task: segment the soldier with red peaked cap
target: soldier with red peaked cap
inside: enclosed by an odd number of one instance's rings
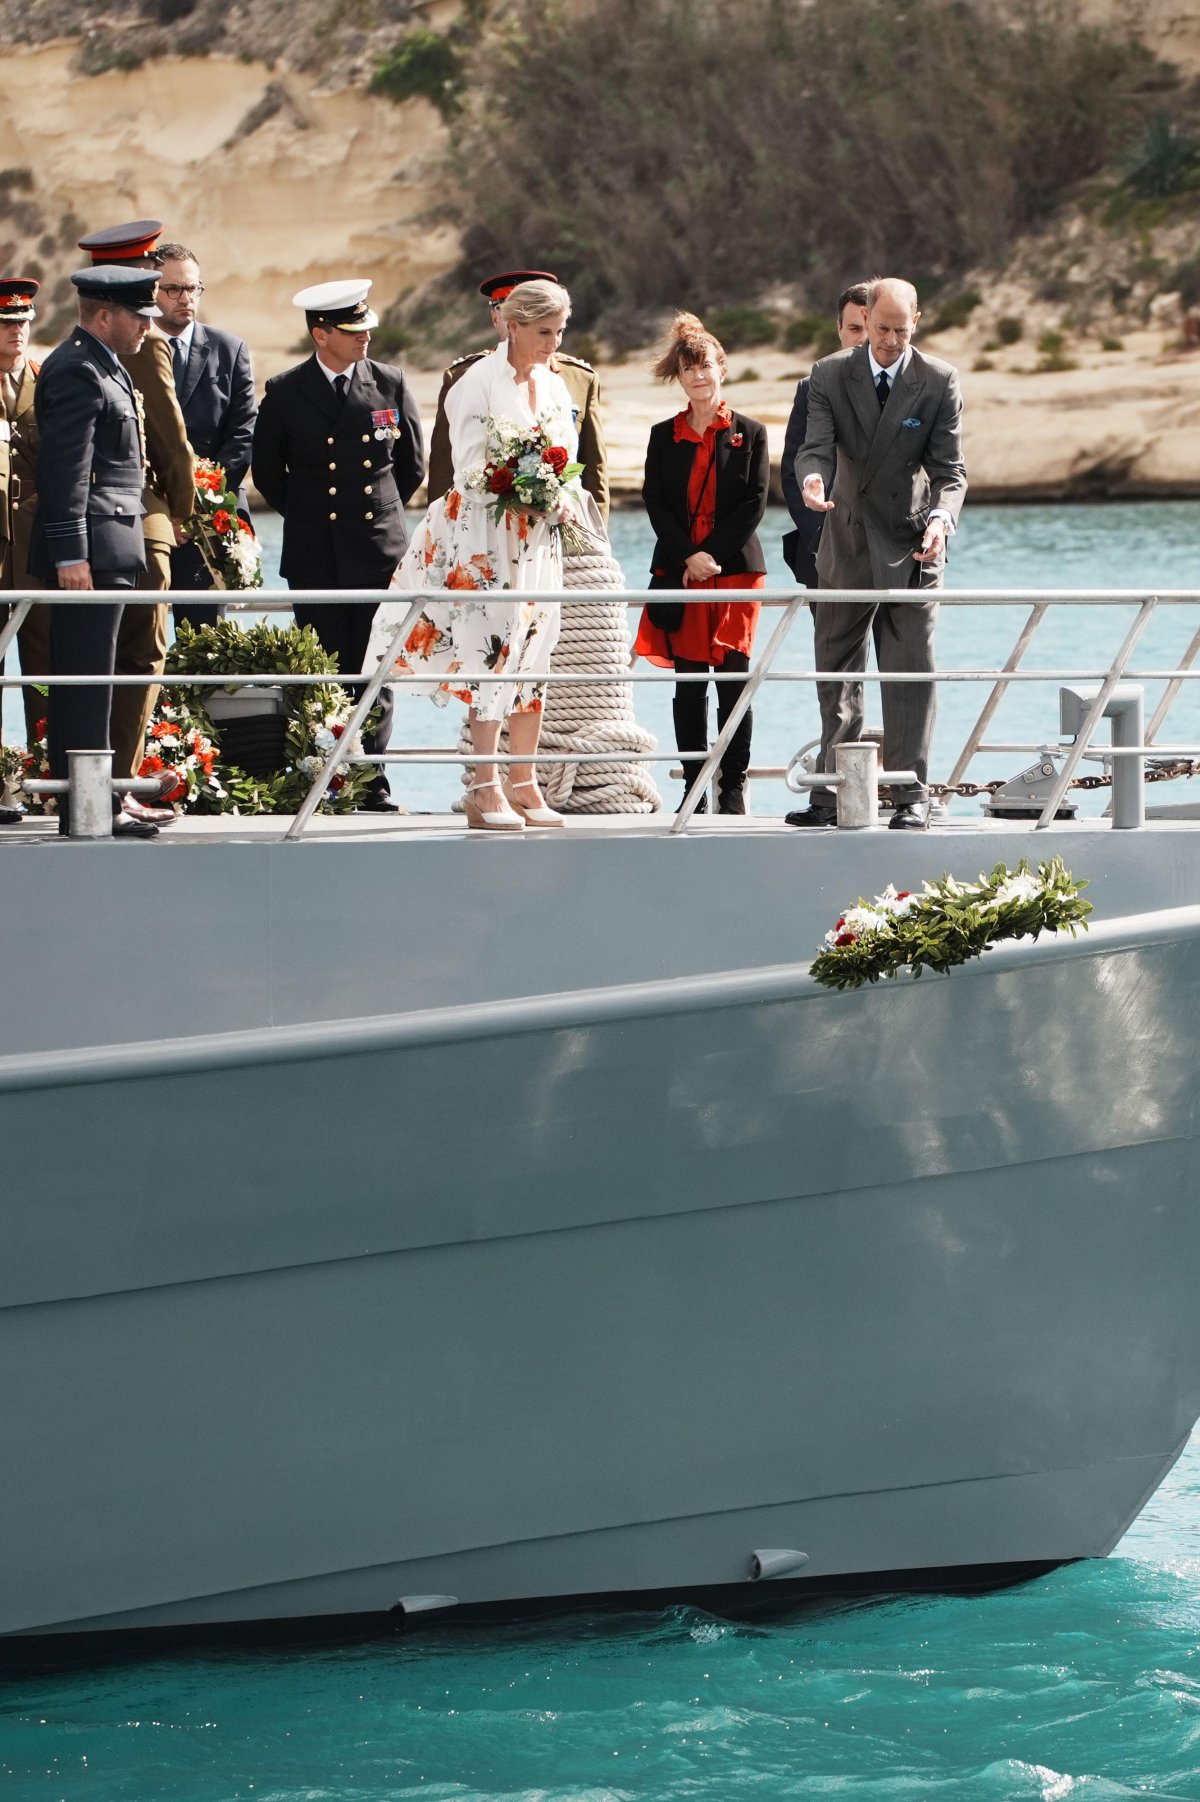
[[[122,358],[143,404],[147,465],[143,526],[147,561],[136,585],[156,595],[170,588],[171,553],[177,542],[177,526],[192,513],[194,502],[194,461],[175,387],[172,354],[167,336],[154,324],[135,354]],[[121,622],[115,670],[118,675],[161,676],[167,641],[167,605],[158,603],[126,606]],[[156,248],[163,227],[158,220],[140,219],[91,232],[78,242],[95,264],[157,272]],[[136,775],[145,753],[145,736],[158,691],[151,681],[144,688],[120,687],[114,691],[112,717],[115,774]],[[127,811],[140,816],[145,810],[131,799]]]
[[[552,368],[561,376],[571,395],[579,441],[578,456],[584,467],[582,486],[592,495],[606,519],[609,505],[606,449],[600,412],[600,381],[596,372],[589,363],[558,351],[552,361]],[[492,350],[488,347],[459,358],[444,371],[430,446],[428,485],[429,502],[446,494],[453,479],[449,429],[445,405],[447,393],[464,372]],[[498,308],[518,284],[535,279],[558,283],[558,277],[544,270],[515,270],[487,278],[478,289],[488,304],[492,328],[500,340],[508,335]]]

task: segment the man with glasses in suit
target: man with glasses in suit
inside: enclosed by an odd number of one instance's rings
[[[205,289],[195,252],[176,242],[158,245],[159,271],[158,304],[162,313],[161,328],[170,340],[176,391],[191,447],[197,457],[211,459],[224,467],[228,488],[237,494],[239,515],[250,521],[244,485],[249,471],[257,406],[247,343],[235,335],[200,322],[199,303]],[[171,584],[172,590],[213,591],[213,577],[197,545],[178,534],[180,540],[171,554]],[[197,627],[215,623],[225,611],[217,602],[173,603],[173,621]]]

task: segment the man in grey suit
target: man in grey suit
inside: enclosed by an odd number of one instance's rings
[[[806,439],[794,463],[805,506],[826,517],[816,563],[820,589],[935,589],[943,583],[947,538],[954,530],[967,487],[961,444],[962,400],[957,372],[951,365],[917,351],[911,342],[919,317],[916,290],[906,281],[889,277],[871,285],[866,344],[819,361],[812,370]],[[874,625],[880,671],[934,670],[935,603],[865,599],[861,602],[818,604],[814,612],[817,668],[850,672],[863,671]],[[893,786],[895,830],[925,828],[928,759],[935,709],[934,683],[882,684],[885,767],[915,771],[916,784]],[[822,719],[821,770],[833,771],[835,745],[859,739],[864,726],[863,684],[855,681],[817,684]],[[815,788],[809,809],[786,816],[790,825],[823,826],[835,822],[834,791]]]

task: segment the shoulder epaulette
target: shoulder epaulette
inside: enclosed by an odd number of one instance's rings
[[[594,366],[585,360],[562,352],[555,353],[559,361],[595,374]]]
[[[448,367],[449,370],[457,369],[481,359],[491,353],[484,350],[477,350],[454,359]]]

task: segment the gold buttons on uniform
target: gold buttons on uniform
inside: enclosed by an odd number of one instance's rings
[[[367,484],[364,488],[364,493],[369,496],[372,494],[372,484]]]
[[[372,520],[374,516],[373,511],[367,510],[364,515],[365,520]]]
[[[336,486],[329,486],[328,493],[332,496],[336,495],[337,491]]]
[[[365,444],[370,442],[370,436],[367,432],[362,435],[362,440]]]
[[[329,514],[329,521],[336,521],[337,517],[336,511]]]
[[[363,459],[363,464],[364,468],[371,468],[371,460],[372,459],[368,458]]]
[[[331,436],[327,438],[327,445],[333,446],[335,439]]]
[[[335,471],[337,466],[335,461],[330,461],[328,467],[330,471]]]

